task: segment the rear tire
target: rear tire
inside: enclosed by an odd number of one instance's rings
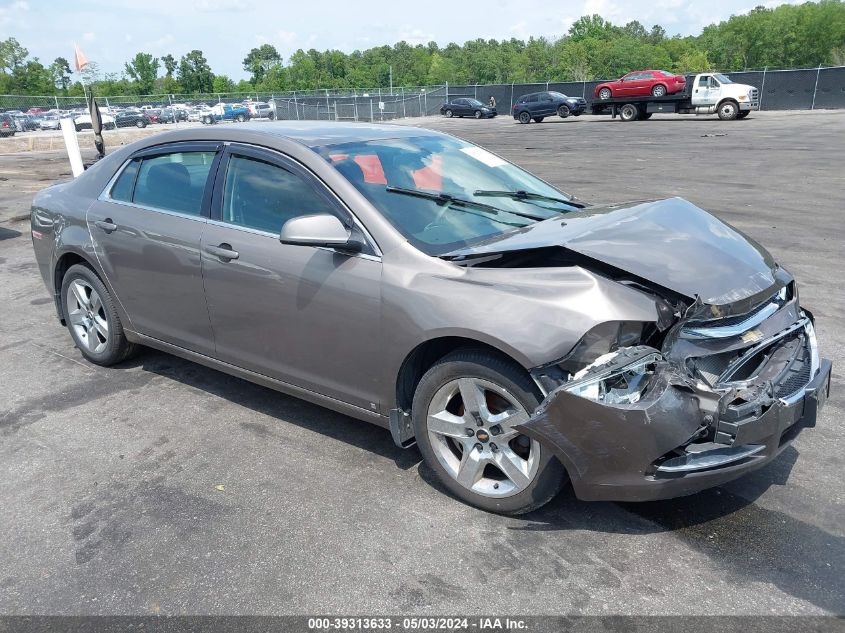
[[[658,84],[653,87],[651,91],[652,96],[657,98],[661,97],[666,96],[667,90],[665,86]]]
[[[245,122],[246,119],[244,114],[239,114],[236,118],[237,122]]]
[[[417,443],[425,460],[443,486],[462,501],[487,511],[511,515],[523,514],[542,506],[558,494],[566,480],[566,471],[550,450],[510,427],[525,422],[541,402],[541,395],[525,371],[508,358],[480,350],[467,349],[453,352],[439,361],[425,373],[415,391],[412,409],[412,417]],[[468,406],[463,405],[465,392],[470,400]]]
[[[136,127],[140,128],[144,128],[146,125],[144,121],[140,120],[136,122]]]
[[[531,121],[531,117],[529,112],[524,111],[519,114],[518,117],[519,122],[523,124],[527,124]]]
[[[619,116],[621,120],[625,122],[634,121],[638,119],[639,113],[639,109],[636,105],[632,104],[625,104],[619,111]]]
[[[109,292],[94,271],[86,265],[77,264],[70,267],[63,277],[60,296],[64,319],[75,345],[87,360],[97,365],[108,366],[121,362],[137,351],[137,346],[126,339],[121,322]]]

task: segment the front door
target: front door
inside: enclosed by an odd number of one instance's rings
[[[328,248],[281,244],[278,237],[283,223],[293,217],[318,213],[334,213],[348,223],[352,218],[323,185],[296,163],[271,151],[242,146],[229,146],[220,167],[213,202],[213,218],[202,238],[203,271],[208,307],[215,338],[217,359],[372,411],[378,409],[378,377],[361,371],[362,359],[379,354],[381,259],[368,254],[348,255]]]
[[[151,337],[205,354],[213,353],[213,338],[204,296],[200,252],[200,243],[211,198],[208,182],[217,154],[216,144],[193,143],[159,147],[137,155],[127,164],[109,191],[105,192],[88,210],[87,219],[100,265],[126,311],[135,330]]]

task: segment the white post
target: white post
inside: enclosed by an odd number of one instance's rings
[[[763,101],[764,95],[765,81],[766,79],[767,65],[764,70],[762,82],[760,90],[760,96],[758,106],[758,110],[762,110]]]
[[[59,109],[59,105],[58,101],[57,96],[54,96],[55,105],[57,110]]]
[[[815,82],[811,108],[812,111],[814,108],[818,84],[821,65],[819,65]]]
[[[424,109],[424,113],[427,117],[427,92],[426,90],[423,94],[424,105],[425,111]]]
[[[74,125],[72,119],[67,117],[60,119],[60,124],[67,152],[71,166],[73,176],[77,177],[83,173],[84,169],[83,163]]]

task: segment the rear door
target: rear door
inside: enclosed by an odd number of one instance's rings
[[[214,174],[221,146],[211,142],[166,145],[138,153],[128,162],[88,211],[87,219],[100,265],[129,317],[133,328],[140,333],[175,345],[209,355],[213,352],[213,337],[205,301],[200,258],[200,242],[209,212],[211,196],[210,177]]]
[[[354,220],[325,185],[299,164],[277,152],[233,144],[228,147],[216,178],[212,217],[202,239],[203,273],[209,312],[215,336],[217,359],[370,410],[378,409],[378,382],[372,374],[361,371],[362,359],[377,359],[381,330],[381,261],[375,250],[358,254],[342,253],[329,248],[284,244],[278,240],[282,224],[293,217],[317,213],[335,213],[345,224]]]

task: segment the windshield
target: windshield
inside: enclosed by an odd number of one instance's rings
[[[570,197],[530,174],[480,147],[449,136],[422,136],[412,138],[388,139],[329,145],[315,149],[339,171],[416,247],[427,254],[435,256],[568,212],[578,210],[580,204],[568,201]],[[456,204],[453,200],[463,200],[472,204]],[[423,195],[407,195],[415,190]],[[504,195],[521,191],[524,195]]]
[[[551,91],[548,93],[553,97],[561,99],[568,99],[567,95],[564,94],[559,92]]]
[[[479,101],[475,99],[466,99],[469,104],[469,105],[476,106],[483,106],[483,104]]]
[[[715,74],[713,75],[720,83],[724,84],[728,84],[733,83],[728,77],[722,74]]]

